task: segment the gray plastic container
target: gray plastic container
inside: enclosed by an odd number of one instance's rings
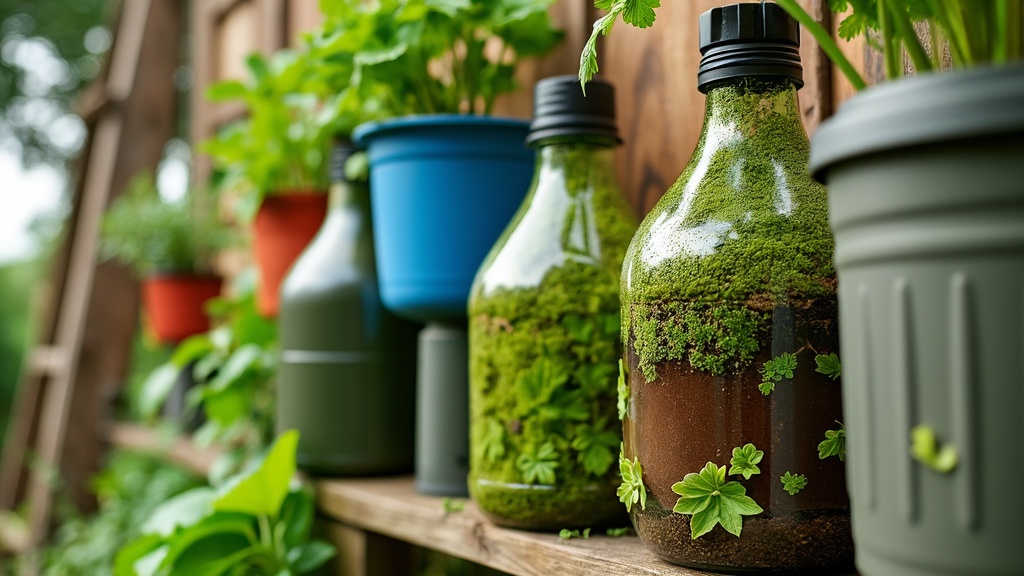
[[[864,576],[1020,575],[1021,520],[1024,515],[1024,463],[1012,447],[1024,434],[1024,373],[1020,361],[1024,347],[1024,66],[930,75],[896,81],[869,90],[847,102],[833,119],[822,125],[812,140],[811,169],[830,188],[830,218],[836,239],[849,481],[857,566]],[[911,429],[919,424],[932,427],[943,444],[952,444],[960,459],[952,472],[940,473],[910,457]]]

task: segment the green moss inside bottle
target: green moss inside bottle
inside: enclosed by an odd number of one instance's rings
[[[485,514],[500,525],[529,529],[554,530],[625,523],[625,515],[615,496],[621,429],[616,410],[616,383],[621,352],[618,279],[625,250],[637,225],[615,182],[613,164],[615,134],[593,134],[538,130],[535,119],[534,133],[541,132],[535,180],[523,205],[478,272],[470,300],[471,469],[469,490]],[[579,86],[570,76],[546,80],[538,89],[563,93]]]

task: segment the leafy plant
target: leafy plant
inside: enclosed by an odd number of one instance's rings
[[[275,576],[309,573],[336,554],[334,547],[322,541],[310,541],[309,536],[314,510],[312,495],[308,490],[293,482],[298,435],[297,431],[286,431],[276,440],[260,463],[214,488],[202,487],[188,491],[168,501],[155,511],[144,526],[143,535],[121,550],[115,564],[115,576],[149,576],[247,574]]]
[[[799,474],[794,475],[787,471],[780,479],[786,491],[792,496],[800,492],[808,484],[805,475]]]
[[[258,315],[250,294],[232,299],[222,298],[212,302],[211,311],[219,324],[209,332],[188,338],[177,347],[168,362],[154,370],[142,385],[138,399],[139,410],[144,418],[154,418],[168,396],[182,370],[190,370],[196,383],[186,397],[187,405],[193,409],[201,407],[208,421],[193,435],[197,442],[204,445],[217,441],[236,450],[227,453],[221,464],[228,470],[268,444],[272,436],[274,407],[271,385],[276,371],[276,324]]]
[[[627,512],[631,511],[631,507],[639,502],[642,511],[646,508],[646,499],[647,491],[643,481],[643,470],[641,464],[636,457],[632,461],[626,460],[621,450],[620,452],[619,463],[622,482],[616,493],[620,501],[624,503],[627,509]]]
[[[845,430],[842,423],[836,421],[841,427],[837,430],[829,430],[825,432],[825,439],[818,446],[819,459],[824,459],[831,456],[838,456],[841,461],[845,461]]]
[[[883,56],[887,76],[894,79],[904,74],[903,58],[906,53],[918,73],[942,69],[941,50],[935,48],[947,46],[956,66],[967,68],[988,64],[1003,64],[1024,58],[1024,7],[1016,0],[921,0],[902,2],[887,0],[828,0],[829,9],[838,14],[850,11],[839,25],[839,36],[848,40],[860,35],[867,35],[880,50]],[[609,12],[596,22],[591,36],[582,53],[579,74],[581,82],[585,84],[597,71],[596,41],[598,36],[608,34],[619,14],[629,24],[643,28],[653,25],[658,0],[597,0],[594,5]],[[855,88],[862,89],[868,85],[842,52],[828,30],[823,27],[795,0],[775,0],[778,4],[812,34],[822,49]],[[917,32],[918,24],[926,28],[932,49],[929,53]]]
[[[527,2],[520,0],[381,0],[374,2],[353,2],[346,0],[320,0],[321,9],[326,18],[324,26],[308,38],[312,54],[342,81],[335,84],[336,88],[374,97],[392,115],[451,113],[490,114],[497,95],[515,90],[515,71],[521,59],[546,54],[561,40],[561,32],[555,30],[547,11],[554,0]]]
[[[834,352],[827,355],[815,355],[816,368],[816,372],[829,376],[833,380],[837,380],[841,375],[841,363],[836,353]]]
[[[461,499],[453,499],[445,496],[442,500],[442,505],[445,515],[461,512],[465,510],[466,501]]]
[[[632,532],[632,528],[628,526],[625,527],[611,528],[606,529],[606,535],[613,538],[622,537],[628,535]]]
[[[240,198],[239,213],[243,218],[251,219],[266,194],[290,191],[320,191],[327,187],[327,157],[329,141],[337,130],[338,109],[326,105],[319,93],[326,91],[308,86],[313,64],[305,52],[284,50],[273,55],[269,60],[258,54],[251,54],[246,61],[249,77],[246,81],[228,80],[208,87],[206,99],[216,102],[241,101],[247,112],[247,117],[231,124],[201,145],[201,149],[212,157],[216,166],[224,172],[221,187],[245,192]]]
[[[753,443],[748,443],[742,447],[735,447],[732,452],[731,466],[728,472],[729,475],[742,475],[745,479],[749,480],[752,475],[760,474],[760,469],[756,466],[763,459],[764,453],[762,450],[758,450]]]
[[[945,444],[940,448],[935,430],[928,425],[917,425],[911,431],[911,443],[910,452],[914,459],[931,469],[940,473],[950,473],[955,469],[958,463],[958,455],[955,447],[950,444]]]
[[[789,353],[785,353],[765,362],[761,370],[762,382],[758,387],[762,394],[769,395],[774,389],[776,383],[784,379],[792,379],[797,365],[797,359],[795,354]]]
[[[92,576],[111,573],[117,551],[139,535],[142,525],[163,502],[199,484],[197,478],[181,469],[156,458],[137,453],[120,451],[112,454],[109,461],[91,483],[100,506],[95,515],[84,518],[77,512],[60,519],[58,528],[49,545],[33,554],[20,557],[14,566],[16,573],[30,573],[29,565],[35,565],[43,576]]]
[[[112,203],[103,218],[101,252],[105,258],[115,259],[132,268],[139,277],[156,272],[195,274],[210,273],[213,269],[213,260],[217,252],[228,244],[228,234],[212,212],[199,210],[191,202],[193,195],[187,195],[184,201],[170,203],[161,199],[151,176],[141,173],[130,182],[125,192]]]
[[[556,481],[556,470],[559,466],[557,450],[552,442],[546,442],[535,450],[524,452],[517,457],[516,464],[520,471],[524,482],[528,484],[538,483],[552,486]]]
[[[614,448],[620,444],[621,435],[606,428],[606,419],[599,419],[593,425],[583,424],[576,428],[576,435],[571,444],[572,448],[578,452],[577,459],[582,464],[585,471],[596,476],[603,476],[615,461]]]
[[[682,481],[673,484],[672,491],[681,496],[673,508],[673,512],[692,515],[690,521],[691,539],[696,539],[712,530],[718,523],[731,534],[739,536],[742,530],[742,516],[759,514],[764,511],[754,500],[747,496],[745,489],[739,482],[733,481],[726,482],[726,468],[718,466],[711,461],[700,472],[687,474]]]

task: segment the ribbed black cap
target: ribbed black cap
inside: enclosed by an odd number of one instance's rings
[[[330,154],[329,169],[329,177],[331,182],[338,182],[346,180],[345,170],[345,166],[347,159],[359,149],[356,146],[351,140],[347,139],[337,138],[333,143]]]
[[[526,139],[526,145],[530,146],[542,139],[558,136],[575,136],[584,135],[608,137],[621,142],[618,134],[615,111],[614,87],[609,83],[599,79],[593,79],[587,84],[585,97],[577,76],[573,75],[565,75],[546,78],[536,83],[534,91],[534,118],[530,126],[530,131]]]
[[[769,2],[735,4],[711,9],[700,16],[700,50],[703,56],[698,71],[698,89],[706,93],[712,83],[727,79],[746,76],[787,78],[793,80],[798,89],[803,86],[802,67],[799,54],[800,36],[799,24],[777,4]]]

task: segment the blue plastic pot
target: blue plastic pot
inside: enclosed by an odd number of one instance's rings
[[[534,151],[523,146],[529,122],[502,118],[453,115],[435,115],[368,123],[358,126],[353,137],[368,150],[372,209],[381,297],[385,306],[394,312],[413,319],[427,321],[464,318],[471,285],[478,268],[520,204],[530,184],[534,167]]]

